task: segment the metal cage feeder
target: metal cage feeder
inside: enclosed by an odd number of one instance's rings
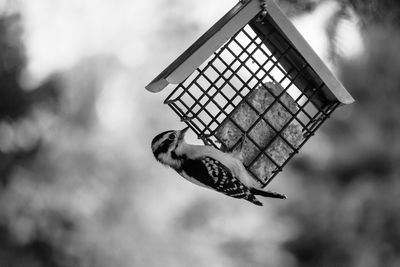
[[[197,135],[204,143],[220,149],[232,149],[239,144],[242,134],[247,135],[243,158],[245,166],[262,187],[266,186],[282,169],[316,131],[338,106],[354,102],[353,98],[333,75],[275,3],[271,0],[261,2],[258,0],[241,1],[224,16],[146,87],[150,92],[159,92],[171,84],[177,84],[165,101],[177,114]]]

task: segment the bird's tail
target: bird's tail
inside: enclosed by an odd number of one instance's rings
[[[263,206],[262,202],[259,201],[253,194],[250,194],[246,197],[244,198],[249,201],[258,206]]]
[[[250,191],[252,194],[257,195],[263,196],[266,197],[282,199],[286,199],[286,196],[282,194],[275,192],[269,191],[265,191],[254,188],[251,188]]]

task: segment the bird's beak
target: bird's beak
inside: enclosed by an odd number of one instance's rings
[[[185,127],[185,128],[179,131],[179,139],[182,140],[184,138],[185,134],[189,128],[190,127]]]

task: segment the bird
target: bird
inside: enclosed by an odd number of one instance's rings
[[[256,183],[246,169],[241,159],[238,155],[237,151],[230,151],[224,152],[218,149],[208,145],[196,145],[188,144],[185,140],[185,134],[189,128],[187,127],[181,130],[170,130],[162,132],[154,137],[151,144],[151,149],[156,160],[162,164],[173,169],[185,179],[195,184],[218,192],[234,198],[246,200],[258,206],[263,206],[263,203],[256,198],[256,195],[267,197],[282,199],[287,197],[282,194],[270,191],[266,191],[256,188]],[[245,136],[243,136],[240,147],[244,144]]]

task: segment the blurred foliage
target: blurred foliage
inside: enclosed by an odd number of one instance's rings
[[[172,174],[147,160],[151,153],[144,149],[149,141],[149,128],[169,127],[170,121],[159,116],[164,113],[163,107],[148,109],[155,103],[140,95],[136,112],[146,110],[130,130],[135,134],[134,138],[120,141],[117,129],[111,129],[114,139],[100,136],[96,101],[102,93],[103,83],[123,68],[112,56],[100,56],[85,59],[61,75],[54,75],[37,88],[22,88],[20,81],[27,61],[21,39],[21,16],[5,14],[0,20],[0,264],[8,267],[83,266],[260,266],[319,266],[400,266],[400,181],[400,140],[400,86],[399,25],[400,5],[398,1],[379,1],[337,0],[341,5],[327,30],[331,41],[331,48],[345,86],[357,100],[355,104],[340,108],[321,130],[325,138],[311,156],[301,156],[290,164],[296,179],[290,180],[295,191],[287,202],[275,206],[282,211],[278,214],[271,204],[261,210],[211,194],[204,195],[197,189],[179,184],[178,179],[167,182]],[[340,20],[348,18],[350,8],[361,18],[365,50],[364,56],[350,61],[340,57],[336,33]],[[178,7],[182,2],[170,0],[162,8],[175,7],[176,17],[169,17],[160,38],[169,42],[151,43],[152,57],[158,58],[172,47],[183,46],[182,40],[188,41],[187,33],[198,29],[194,23],[184,23]],[[327,0],[279,0],[280,4],[290,16],[296,16],[310,12]],[[152,59],[149,68],[156,69],[156,61]],[[325,161],[318,156],[327,154],[329,148],[330,154]],[[139,74],[137,80],[145,79]]]
[[[280,7],[284,10],[286,15],[291,17],[294,16],[302,15],[303,14],[312,12],[315,8],[326,0],[280,0],[276,1]]]
[[[370,1],[354,0],[341,0],[342,4],[351,6],[361,18],[365,27],[368,27],[372,25],[382,25],[397,28],[400,26],[400,7],[398,2],[393,0]]]
[[[29,101],[18,83],[19,75],[25,63],[25,58],[23,54],[23,48],[21,42],[18,37],[20,34],[19,15],[10,15],[0,19],[0,45],[1,49],[0,66],[0,80],[1,84],[0,97],[0,119],[8,118],[13,119],[24,115],[29,107]]]
[[[398,51],[400,44],[399,31],[400,1],[341,1],[344,6],[353,8],[360,17],[363,24],[362,32],[366,47],[364,56],[356,60],[341,59],[339,68],[344,85],[356,99],[356,103],[339,111],[323,129],[334,145],[333,152],[328,164],[321,166],[309,159],[303,158],[295,162],[295,167],[302,180],[301,197],[285,211],[286,216],[291,217],[300,228],[294,239],[286,243],[285,248],[295,255],[299,266],[400,266],[400,216],[397,211],[400,207],[400,165],[400,140],[400,79],[398,73],[400,66],[400,57]]]
[[[371,1],[355,0],[336,0],[339,4],[346,8],[350,8],[356,12],[361,19],[365,27],[369,27],[372,25],[381,25],[383,24],[392,27],[399,27],[400,25],[399,6],[396,0]],[[288,16],[295,16],[311,12],[322,3],[331,1],[333,0],[277,0],[278,3]],[[341,11],[337,14],[340,16]]]
[[[37,151],[38,140],[26,143],[25,137],[20,138],[16,136],[16,128],[24,123],[25,118],[29,116],[33,106],[41,106],[44,102],[47,108],[56,108],[56,103],[58,96],[58,92],[55,85],[55,81],[51,79],[45,82],[38,88],[32,91],[27,91],[22,88],[20,84],[20,78],[26,63],[26,58],[24,52],[24,47],[21,40],[22,29],[20,14],[11,14],[0,17],[0,137],[0,141],[3,146],[0,152],[0,180],[3,184],[7,183],[9,170],[14,166],[26,159],[32,158]],[[22,136],[28,130],[28,135],[31,134],[28,129],[21,127],[20,132]],[[15,142],[9,141],[14,137]],[[5,145],[8,149],[3,149]],[[12,126],[13,122],[15,127]]]
[[[4,197],[9,185],[11,174],[18,166],[30,165],[41,151],[41,144],[32,121],[31,114],[35,106],[44,106],[48,109],[55,109],[58,96],[55,80],[50,79],[32,91],[24,90],[20,84],[20,79],[26,63],[26,58],[24,52],[24,47],[21,40],[22,28],[20,14],[7,14],[0,18],[0,141],[1,145],[0,152],[0,197]],[[1,211],[0,234],[0,266],[14,267],[21,266],[55,266],[55,261],[48,255],[54,255],[52,246],[45,240],[36,239],[23,246],[18,246],[10,235],[9,229],[4,223],[4,213]],[[55,224],[59,223],[54,219]]]

